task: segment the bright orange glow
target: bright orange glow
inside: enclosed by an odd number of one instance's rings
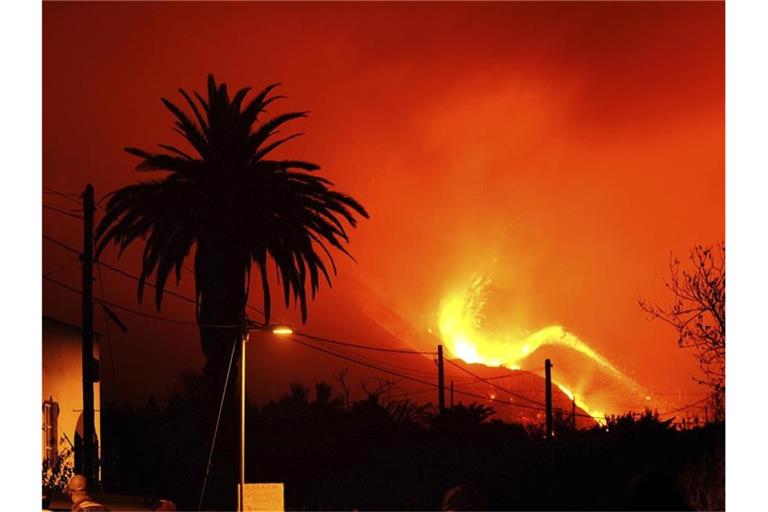
[[[695,357],[678,347],[674,329],[660,321],[648,321],[636,300],[666,305],[670,298],[664,284],[670,252],[684,258],[692,244],[725,240],[725,11],[724,2],[339,2],[332,7],[316,2],[43,2],[43,184],[72,195],[91,182],[98,197],[140,180],[164,177],[162,173],[135,173],[135,159],[120,149],[126,146],[150,147],[164,142],[192,152],[172,130],[171,117],[158,98],[184,103],[176,89],[202,91],[209,71],[233,90],[282,82],[276,93],[287,96],[264,117],[308,109],[312,114],[290,126],[306,135],[276,149],[275,159],[301,159],[321,165],[320,175],[360,201],[373,214],[351,232],[353,260],[339,255],[332,290],[322,285],[302,331],[378,346],[433,351],[441,341],[449,358],[540,372],[545,356],[554,360],[553,378],[591,406],[613,415],[650,406],[666,412],[694,401],[702,390]],[[195,347],[196,331],[129,314],[129,333],[117,332],[115,363],[120,366],[120,394],[139,403],[175,391],[181,372],[204,365],[203,352]],[[328,380],[348,363],[333,357],[307,358],[275,339],[252,352],[248,394],[264,402],[283,394],[291,382]],[[42,299],[45,313],[77,324],[81,314],[71,292],[46,282]],[[479,327],[472,324],[464,303],[472,276],[492,276]],[[46,208],[42,215],[45,233],[63,241],[79,241],[83,227]],[[106,292],[115,303],[137,307],[134,282],[105,276]],[[101,259],[133,273],[141,271],[142,242],[118,258],[110,247]],[[196,314],[191,304],[168,297],[161,316],[192,321]],[[70,254],[47,241],[43,247],[43,272],[65,264]],[[273,318],[299,326],[299,314],[275,299]],[[588,349],[647,389],[640,391],[583,351]],[[185,272],[175,292],[195,297],[195,277]],[[78,265],[69,265],[55,275],[64,282],[79,283]],[[46,193],[45,204],[66,209],[75,206],[65,198]],[[250,287],[254,307],[260,305],[260,279],[254,273]],[[134,36],[147,26],[162,27],[151,40]],[[256,65],[243,65],[254,52],[263,56]],[[111,385],[104,385],[105,399],[117,400]],[[359,366],[360,379],[380,374]],[[146,59],[149,52],[161,52],[162,59]],[[381,355],[397,365],[403,357]],[[157,313],[147,300],[145,313]],[[422,370],[434,370],[431,359]]]
[[[276,326],[272,327],[272,333],[277,335],[281,335],[281,336],[293,334],[293,330],[290,327],[286,326]]]
[[[441,338],[451,354],[467,363],[480,363],[487,366],[517,369],[535,352],[545,346],[560,346],[585,356],[589,367],[584,368],[584,372],[598,370],[616,384],[637,394],[642,392],[640,386],[585,342],[559,325],[550,325],[529,334],[512,328],[485,329],[487,292],[493,278],[486,274],[473,277],[464,289],[459,288],[443,299],[438,316],[438,326]],[[575,403],[602,425],[605,421],[603,412],[590,408],[580,397]],[[572,401],[575,394],[563,383],[555,383]],[[645,400],[650,398],[641,393]]]

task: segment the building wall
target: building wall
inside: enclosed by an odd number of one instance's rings
[[[49,399],[57,402],[59,407],[58,426],[58,438],[66,436],[71,443],[75,444],[75,435],[82,408],[82,370],[81,331],[78,327],[44,316],[43,320],[42,373],[42,403]],[[94,387],[95,430],[99,443],[99,459],[101,452],[100,382],[95,382]],[[94,356],[97,360],[99,356],[98,334],[94,338]],[[43,458],[45,456],[45,431],[42,435]],[[63,445],[59,443],[59,452],[68,447],[68,443],[64,440]]]

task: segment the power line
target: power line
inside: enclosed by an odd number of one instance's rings
[[[458,364],[449,359],[446,359],[447,362],[452,365],[459,369],[499,390],[507,393],[517,398],[522,399],[540,406],[544,407],[544,404],[508,390],[480,376]]]
[[[438,387],[437,384],[429,382],[409,376],[370,364],[359,361],[353,358],[344,356],[329,350],[302,341],[294,337],[290,337],[291,340],[312,349],[362,365],[372,369],[376,370],[416,382],[430,386],[435,389]],[[499,403],[509,406],[530,409],[540,411],[544,411],[545,409],[524,404],[513,403],[464,391],[456,390],[454,392],[483,400]],[[590,418],[593,417],[585,415]]]
[[[139,282],[142,280],[140,278],[125,271],[117,267],[101,262],[98,263],[106,268],[126,277]],[[192,304],[196,305],[197,303],[194,299],[166,289],[162,292],[185,301]],[[155,284],[145,280],[144,284],[152,288],[158,288]]]
[[[527,370],[519,369],[514,370],[510,370],[518,373],[511,373],[493,376],[494,377],[480,378],[476,378],[464,379],[460,381],[456,381],[456,384],[465,385],[473,383],[480,382],[484,380],[496,380],[512,378],[517,378],[528,375],[526,374],[537,375],[535,373],[538,369]]]
[[[97,210],[105,208],[102,205],[103,202],[108,198],[110,194],[105,194],[94,204],[96,205],[94,205]]]
[[[42,204],[42,208],[50,210],[82,221],[83,217],[74,213],[51,206],[44,204]]]
[[[292,341],[321,352],[365,366],[369,368],[429,386],[429,389],[438,389],[437,384],[429,382],[385,368],[358,360],[354,358],[304,342],[291,336]],[[501,387],[501,390],[540,406],[536,407],[531,405],[515,403],[510,402],[493,397],[488,397],[475,393],[454,389],[455,393],[482,400],[506,405],[516,407],[539,411],[546,411],[542,404],[521,395],[516,395]],[[696,406],[709,398],[705,398],[681,408],[659,414],[661,416]],[[586,418],[594,420],[601,420],[605,421],[609,418],[605,416],[595,416],[588,414],[580,413],[576,413],[576,417]],[[464,370],[471,374],[481,381],[487,381],[487,379],[480,377],[448,360],[452,364],[460,369]],[[418,393],[424,392],[427,390],[421,389]]]
[[[63,242],[43,233],[42,237],[47,240],[69,251],[82,256],[82,252],[75,248]],[[117,267],[101,261],[98,262],[106,268],[138,282],[141,281],[139,277],[129,273]],[[194,299],[167,289],[164,289],[164,293],[180,299],[197,306],[197,301]],[[246,302],[246,306],[262,314],[262,311]],[[183,269],[189,272],[194,276],[195,275],[194,271],[184,264]],[[154,284],[148,281],[145,281],[145,285],[154,288],[158,288]],[[234,326],[226,326],[229,328]]]
[[[42,186],[45,192],[56,195],[62,197],[79,205],[81,204],[80,200],[75,198],[79,198],[81,194],[77,193],[70,193],[68,194],[57,190],[45,185]]]
[[[82,256],[82,252],[50,236],[43,233],[42,238],[51,242],[63,248]]]
[[[437,387],[437,385],[424,380],[394,371],[361,361],[352,357],[347,356],[300,340],[292,336],[288,338],[295,342],[318,351],[352,362],[386,373],[427,385]]]
[[[117,267],[98,260],[98,264],[123,276],[139,282],[140,278]],[[43,238],[69,251],[82,256],[82,253],[77,249],[49,236],[50,235],[42,234]],[[164,292],[165,293],[193,304],[197,304],[195,300],[191,298],[166,289]],[[145,285],[156,289],[156,285],[148,281],[145,281]]]
[[[404,349],[393,349],[387,348],[348,342],[339,340],[311,335],[299,332],[293,334],[316,341],[328,343],[358,349],[368,350],[389,353],[395,353],[411,355],[436,355],[436,352],[429,352]],[[418,375],[432,377],[435,375],[431,372],[427,372],[414,368],[405,367],[389,362],[384,362],[356,353],[352,354],[347,352],[343,352],[337,349],[339,354],[349,357],[354,357],[360,360],[375,363],[387,369],[407,373],[411,376]]]
[[[299,332],[295,332],[297,335],[317,341],[356,348],[368,350],[393,353],[423,355],[436,355],[436,352],[417,351],[405,349],[393,349],[352,343],[321,337]]]
[[[76,256],[75,258],[70,260],[48,272],[45,272],[45,275],[49,276],[67,267],[73,263],[78,262],[81,260],[80,256]]]
[[[664,416],[681,411],[692,408],[711,399],[709,396],[689,404],[685,406],[661,413],[659,413],[659,416]]]
[[[346,352],[342,349],[334,349],[338,353],[357,358],[361,360],[373,363],[389,369],[393,369],[413,376],[427,378],[432,378],[435,376],[434,372],[428,372],[418,369],[410,367],[407,367],[389,362],[384,362],[369,356],[358,353],[346,351]]]
[[[389,362],[384,362],[367,355],[349,351],[349,349],[344,349],[334,348],[335,353],[344,355],[350,357],[391,370],[406,374],[413,377],[431,379],[435,377],[434,372],[428,372],[411,367],[407,367]]]
[[[140,316],[166,322],[180,325],[197,326],[198,324],[191,322],[172,319],[143,312],[104,300],[96,299],[94,301],[99,303],[105,305]],[[74,293],[82,294],[82,291],[44,274],[43,278],[48,280]],[[227,328],[240,327],[238,326],[224,326],[202,325],[205,327],[222,327]]]
[[[185,325],[205,328],[220,329],[235,329],[240,330],[243,326],[232,324],[221,324],[199,323],[172,319],[147,313],[118,304],[104,300],[94,299],[95,302],[140,316],[148,318],[181,325]],[[46,275],[42,277],[68,290],[81,295],[82,291]]]
[[[43,185],[44,194],[47,193],[59,196],[78,205],[82,204],[80,199],[82,195],[81,193],[68,193],[62,192],[51,187]],[[110,195],[108,194],[102,197],[98,202],[94,203],[94,210],[102,210],[103,208],[100,204]]]

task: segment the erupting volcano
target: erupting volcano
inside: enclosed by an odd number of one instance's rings
[[[474,276],[467,286],[445,296],[441,302],[438,317],[439,336],[452,356],[470,364],[477,363],[490,367],[502,367],[512,370],[531,369],[532,365],[526,364],[534,353],[547,346],[561,346],[585,357],[579,367],[591,370],[596,369],[607,377],[612,388],[619,388],[628,396],[635,396],[644,400],[650,399],[636,382],[621,371],[605,357],[593,349],[585,342],[559,325],[550,325],[531,333],[516,331],[508,327],[491,329],[486,327],[486,308],[488,301],[488,288],[493,278],[488,274]],[[581,375],[572,375],[568,373],[558,376],[556,383],[560,390],[597,421],[602,421],[605,413],[588,406],[580,396],[591,386]],[[601,409],[616,405],[604,400],[600,405]],[[537,361],[545,358],[539,352]]]

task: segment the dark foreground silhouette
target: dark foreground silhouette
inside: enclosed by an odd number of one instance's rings
[[[459,405],[438,416],[430,406],[388,399],[386,388],[368,392],[364,400],[348,402],[327,384],[318,384],[313,392],[297,383],[282,400],[248,410],[247,481],[284,482],[286,507],[291,510],[481,510],[715,510],[724,508],[724,424],[712,424],[681,432],[648,413],[638,419],[630,415],[615,419],[605,428],[571,431],[567,421],[556,422],[556,439],[548,444],[541,436],[541,430],[492,419],[492,410],[479,404]],[[197,510],[218,404],[203,377],[187,376],[181,389],[161,408],[152,399],[142,408],[126,406],[106,408],[103,414],[104,444],[104,478],[110,492],[167,496],[183,510]],[[236,480],[239,454],[231,452],[214,459],[226,461],[213,466],[202,509],[234,509],[235,489],[219,483]],[[237,422],[237,414],[225,415],[224,421]],[[237,445],[219,440],[221,447]]]

